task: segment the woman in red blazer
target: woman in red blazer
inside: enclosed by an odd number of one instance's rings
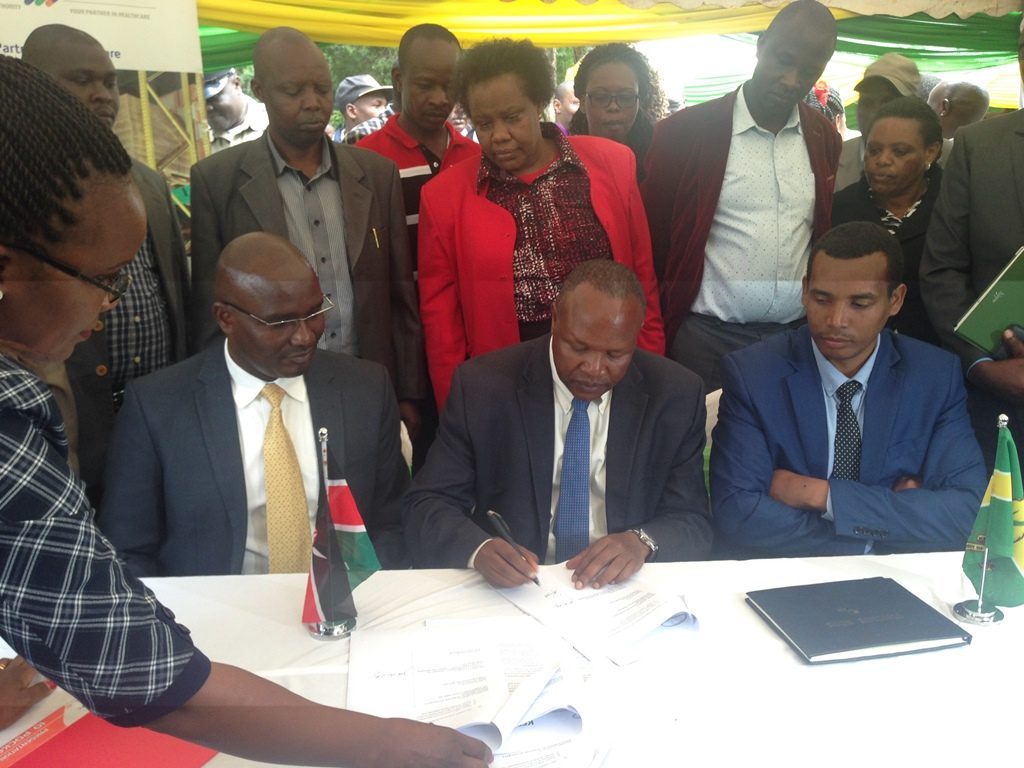
[[[646,317],[637,345],[662,355],[664,339],[647,222],[635,177],[635,158],[627,147],[599,137],[563,137],[555,125],[541,122],[542,113],[554,93],[554,74],[545,53],[528,42],[505,39],[482,43],[463,55],[455,76],[455,97],[465,106],[477,132],[484,156],[459,163],[423,186],[419,224],[419,289],[428,365],[439,408],[445,403],[455,368],[467,358],[543,335],[550,329],[550,305],[565,277],[577,263],[592,258],[612,258],[634,269],[647,295]]]

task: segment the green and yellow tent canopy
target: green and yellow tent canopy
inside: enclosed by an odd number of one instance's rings
[[[766,0],[762,3],[744,4],[744,0],[674,0],[665,3],[652,0],[197,0],[204,67],[207,71],[248,64],[255,39],[265,30],[281,25],[295,26],[319,42],[385,46],[396,46],[403,32],[415,24],[429,22],[444,24],[466,45],[496,36],[528,37],[539,45],[550,47],[593,45],[613,41],[635,42],[696,35],[749,33],[764,30],[784,0]],[[923,71],[934,73],[985,69],[1015,64],[1021,4],[1019,0],[900,0],[825,0],[839,21],[838,52],[867,60],[895,50],[916,60]],[[1005,94],[993,94],[993,104],[1016,105],[1016,78],[1009,76]],[[881,11],[911,15],[877,15]]]

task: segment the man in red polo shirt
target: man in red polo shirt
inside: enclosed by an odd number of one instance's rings
[[[415,270],[417,234],[421,188],[435,175],[462,160],[480,158],[480,146],[463,136],[446,121],[454,106],[448,95],[449,84],[462,49],[457,39],[446,27],[434,24],[421,24],[408,29],[400,40],[397,65],[391,70],[395,95],[394,102],[401,112],[390,117],[384,127],[358,142],[358,146],[374,151],[395,162],[400,171],[410,243]],[[434,438],[437,424],[433,392],[421,404],[421,426],[418,435],[413,438],[413,471],[419,469]]]

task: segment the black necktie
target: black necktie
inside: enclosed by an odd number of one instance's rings
[[[852,399],[861,387],[859,381],[849,380],[840,386],[836,393],[839,399],[834,448],[834,459],[831,477],[835,479],[859,480],[859,475],[861,452],[861,438],[860,429],[852,405]]]

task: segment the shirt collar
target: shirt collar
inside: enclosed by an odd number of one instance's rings
[[[557,155],[554,161],[541,175],[548,175],[563,167],[576,167],[586,174],[586,167],[573,148],[567,137],[563,135],[555,123],[541,122],[541,133],[543,138],[552,140],[556,142]],[[501,183],[522,183],[516,176],[502,169],[490,160],[486,154],[482,154],[477,177],[477,193],[483,187],[488,180]]]
[[[809,339],[824,391],[828,397],[834,398],[836,390],[850,379],[858,381],[861,385],[862,391],[866,392],[871,373],[876,360],[880,344],[880,334],[876,339],[874,350],[869,357],[853,377],[847,377],[842,373],[830,362],[826,359],[812,339]]]
[[[553,339],[549,339],[549,363],[553,384],[555,403],[556,407],[564,414],[571,414],[573,396],[557,373],[553,356]],[[609,390],[597,401],[598,413],[605,414],[610,405],[613,390]]]
[[[233,359],[228,348],[227,340],[225,340],[224,353],[227,367],[232,384],[232,394],[237,410],[242,410],[258,399],[264,386],[269,383],[249,373],[240,367]],[[280,386],[288,396],[300,402],[307,402],[307,390],[303,376],[276,379],[272,382]]]
[[[399,114],[392,114],[388,119],[388,123],[393,123],[389,128],[393,135],[402,145],[408,149],[418,149],[422,144],[409,134],[398,122]],[[449,147],[461,137],[449,122],[446,120],[444,124],[448,134],[447,147]]]
[[[748,86],[752,87],[749,80],[738,89],[733,115],[732,135],[737,135],[752,129],[764,131],[756,122],[750,112],[745,97],[745,91]],[[798,133],[802,134],[802,127],[800,122],[798,105],[794,105],[782,131],[795,129]]]
[[[321,161],[314,176],[309,181],[316,180],[325,173],[334,179],[333,156],[327,139],[325,135],[321,139],[322,145]],[[286,170],[291,170],[303,177],[303,172],[289,165],[279,153],[268,130],[266,136],[275,170],[275,175],[279,177],[284,174]]]

